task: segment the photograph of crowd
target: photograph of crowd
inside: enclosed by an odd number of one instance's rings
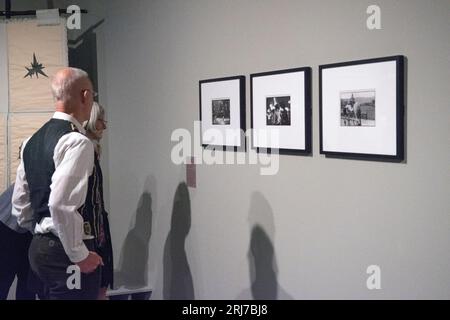
[[[290,96],[281,96],[277,97],[273,96],[266,98],[266,125],[276,125],[291,126],[291,115]]]
[[[375,90],[360,90],[358,91],[344,91],[340,93],[340,100],[341,126],[375,126]]]

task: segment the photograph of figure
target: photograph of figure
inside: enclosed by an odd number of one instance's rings
[[[266,125],[276,125],[291,126],[291,119],[290,96],[281,96],[277,97],[273,96],[274,97],[266,97]]]
[[[215,125],[230,125],[230,99],[219,99],[215,100],[212,100],[212,124]]]
[[[344,91],[340,93],[341,126],[368,126],[375,127],[375,90],[361,90],[359,91],[356,90],[352,91]]]

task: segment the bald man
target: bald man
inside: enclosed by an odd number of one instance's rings
[[[88,180],[94,165],[94,151],[92,143],[84,134],[83,122],[89,119],[94,98],[96,94],[87,73],[82,70],[74,68],[64,68],[56,73],[52,80],[52,91],[55,102],[56,111],[51,119],[31,137],[23,142],[20,165],[17,170],[17,176],[12,201],[12,210],[20,226],[29,230],[34,234],[29,250],[30,267],[43,283],[46,299],[97,299],[100,283],[100,270],[102,263],[100,256],[95,252],[94,242],[84,226],[83,219],[79,212],[86,200]],[[77,282],[77,269],[80,275]]]

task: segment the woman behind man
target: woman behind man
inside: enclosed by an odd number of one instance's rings
[[[113,256],[108,216],[104,206],[103,187],[103,177],[99,159],[101,155],[101,150],[100,141],[103,136],[103,132],[106,128],[105,111],[103,107],[94,102],[92,109],[90,119],[83,124],[86,130],[86,135],[90,138],[94,145],[95,151],[95,164],[93,172],[89,179],[88,189],[86,199],[86,203],[83,209],[82,213],[84,220],[84,230],[85,234],[94,236],[96,240],[97,252],[102,258],[104,266],[102,267],[101,282],[101,287],[98,298],[102,300],[106,299],[106,292],[109,287],[113,288]]]
[[[16,219],[12,214],[12,205],[11,200],[14,188],[12,184],[5,192],[0,195],[0,300],[6,300],[11,286],[17,275],[16,300],[31,300],[35,299],[35,295],[28,289],[28,277],[30,273],[30,267],[28,257],[28,249],[32,239],[31,233],[19,226]]]

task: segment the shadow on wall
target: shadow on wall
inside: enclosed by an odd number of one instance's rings
[[[163,273],[163,298],[177,300],[190,300],[195,299],[192,276],[185,251],[185,241],[191,226],[191,209],[189,193],[187,185],[183,182],[178,185],[174,198],[171,222],[171,227],[166,240],[164,248]]]
[[[273,213],[269,203],[263,195],[258,192],[253,192],[249,215],[249,221],[251,228],[251,234],[248,255],[251,287],[239,294],[238,299],[243,300],[253,299],[258,300],[273,300],[277,299],[286,300],[293,299],[278,283],[277,279],[278,275],[278,270],[275,252],[271,237],[273,240],[275,231],[274,226]]]
[[[115,288],[123,286],[129,289],[136,289],[148,286],[148,267],[149,245],[151,235],[152,223],[152,196],[146,189],[141,196],[138,205],[135,218],[135,225],[128,233],[126,237],[121,251],[119,263],[119,269],[115,271]]]

